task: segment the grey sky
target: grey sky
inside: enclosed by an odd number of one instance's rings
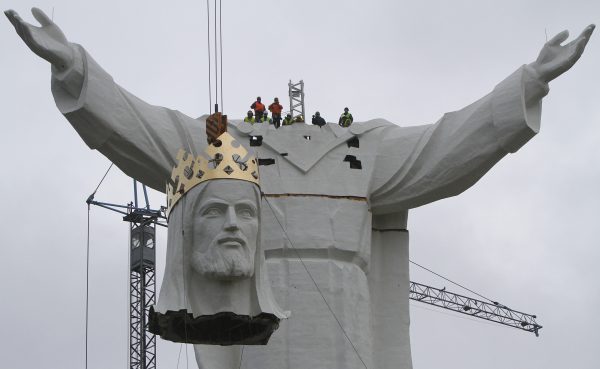
[[[461,195],[410,211],[411,259],[516,309],[537,314],[543,327],[540,336],[469,320],[411,302],[413,366],[417,369],[441,368],[596,369],[600,360],[600,288],[598,225],[600,217],[600,91],[600,37],[597,30],[576,67],[552,83],[550,93],[544,100],[541,133],[518,152],[505,158],[472,188]],[[566,28],[576,37],[589,23],[600,23],[600,1],[355,1],[256,1],[223,1],[224,110],[232,118],[242,117],[256,95],[269,102],[276,95],[287,105],[287,80],[305,79],[307,111],[319,110],[327,121],[334,121],[347,105],[358,122],[381,116],[400,125],[428,124],[490,92],[495,85],[521,65],[533,61],[545,40]],[[0,159],[3,167],[0,263],[1,308],[0,359],[2,368],[79,368],[83,367],[86,215],[85,201],[110,163],[98,153],[88,149],[54,106],[49,84],[49,65],[30,52],[5,18],[0,22],[2,127]],[[34,3],[6,0],[1,7],[16,9],[24,19],[34,22],[28,7],[37,6],[51,14],[70,40],[82,44],[119,84],[148,102],[180,110],[193,117],[208,112],[205,3],[185,1],[38,1]],[[90,335],[90,368],[124,368],[127,351],[127,226],[117,215],[95,208],[91,220]],[[132,199],[131,181],[115,169],[100,189],[97,199],[123,203]],[[162,341],[159,346],[159,369],[175,368],[180,345]],[[411,279],[462,292],[445,282],[413,268]],[[164,198],[155,192],[151,204],[158,207]],[[164,252],[166,232],[160,234],[159,249]]]

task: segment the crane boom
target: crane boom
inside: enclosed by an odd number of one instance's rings
[[[501,324],[533,333],[539,337],[539,330],[543,327],[535,321],[536,316],[511,309],[506,306],[496,302],[487,302],[446,291],[445,288],[441,289],[411,281],[409,297],[410,299],[454,311],[463,314]]]

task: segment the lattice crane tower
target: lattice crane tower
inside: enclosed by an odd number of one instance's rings
[[[301,114],[303,120],[306,119],[305,111],[304,96],[304,83],[302,79],[298,83],[294,83],[290,80],[288,85],[289,89],[290,113],[293,118]]]

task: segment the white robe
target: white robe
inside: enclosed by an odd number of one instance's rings
[[[539,131],[541,100],[548,92],[547,85],[533,78],[526,65],[497,85],[491,93],[461,110],[445,114],[436,124],[413,127],[400,127],[381,119],[354,124],[348,129],[329,123],[322,128],[304,124],[296,124],[275,130],[272,125],[232,122],[228,132],[247,145],[251,136],[263,136],[262,146],[253,146],[259,158],[274,159],[274,164],[260,166],[263,197],[261,231],[269,275],[277,302],[292,315],[273,336],[267,347],[245,347],[242,368],[280,369],[329,368],[411,369],[409,326],[408,234],[406,227],[408,209],[461,193],[472,185],[507,153],[516,151]],[[53,75],[52,89],[57,105],[89,147],[100,151],[126,173],[152,188],[163,191],[177,152],[181,147],[196,154],[206,146],[204,119],[192,119],[177,111],[149,105],[122,88],[79,46],[75,66],[64,73]],[[199,359],[199,366],[213,369],[228,368],[236,364],[234,360],[220,366],[208,357]],[[347,142],[358,139],[358,147]]]

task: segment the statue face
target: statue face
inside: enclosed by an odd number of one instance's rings
[[[254,184],[238,180],[225,180],[209,184],[200,198],[194,212],[191,266],[198,273],[208,278],[226,280],[248,278],[254,275],[254,260],[257,246],[258,226],[258,197]]]

